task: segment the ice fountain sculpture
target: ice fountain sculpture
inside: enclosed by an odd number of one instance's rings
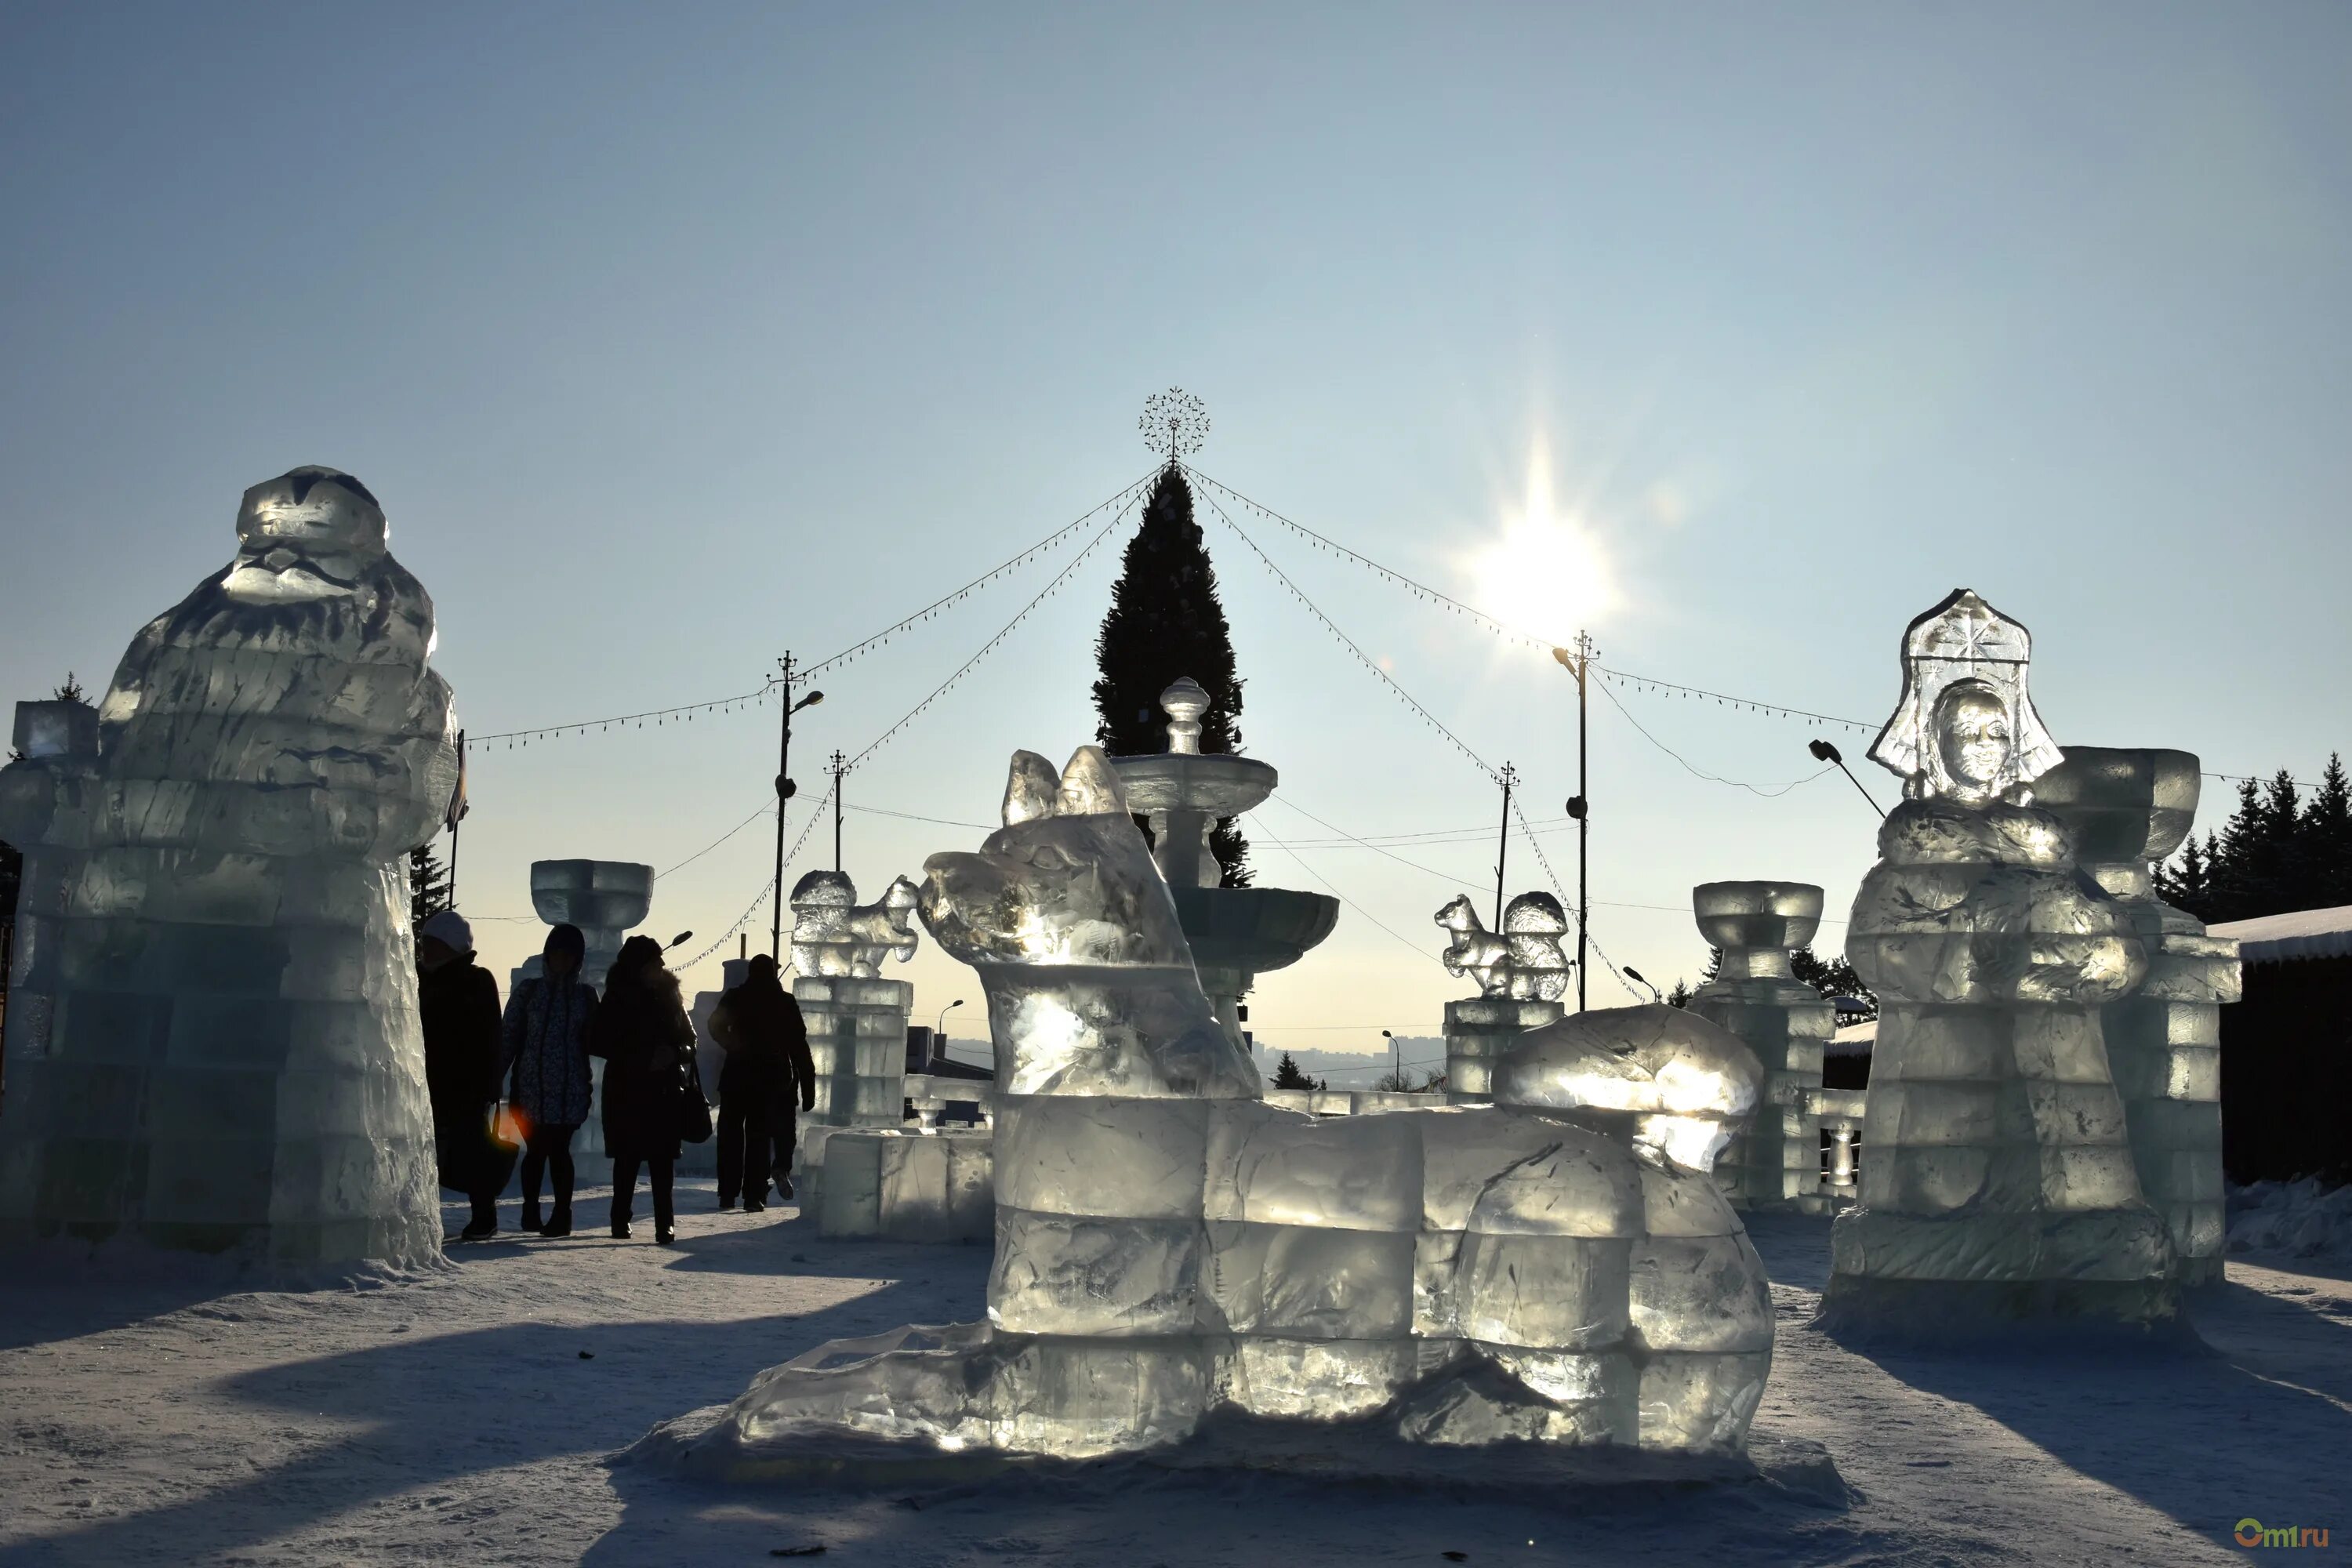
[[[1795,1208],[1806,1212],[1827,1212],[1828,1199],[1821,1189],[1821,1122],[1808,1098],[1822,1088],[1824,1045],[1835,1029],[1835,1005],[1793,975],[1791,950],[1810,945],[1819,927],[1824,891],[1818,886],[1793,882],[1726,881],[1698,885],[1692,893],[1699,931],[1721,954],[1717,973],[1690,998],[1690,1009],[1739,1036],[1757,1054],[1766,1074],[1761,1100],[1750,1122],[1738,1133],[1716,1170],[1735,1207]]]
[[[237,519],[238,555],[142,631],[123,657],[90,732],[68,723],[58,744],[0,772],[0,836],[26,850],[6,1040],[10,1101],[0,1129],[0,1240],[116,1237],[289,1267],[373,1260],[404,1266],[439,1258],[441,1226],[402,857],[439,827],[457,779],[448,685],[429,668],[434,612],[424,588],[387,552],[385,515],[360,481],[327,468],[302,468],[246,491]]]
[[[789,897],[795,919],[790,937],[793,995],[804,1018],[816,1079],[813,1110],[798,1115],[795,1163],[803,1209],[822,1214],[825,1203],[847,1204],[862,1217],[876,1199],[870,1181],[827,1196],[824,1187],[828,1140],[836,1130],[898,1127],[904,1119],[904,1075],[912,984],[880,978],[880,964],[892,956],[904,963],[915,952],[916,886],[905,877],[895,879],[876,903],[859,907],[853,880],[837,870],[818,870],[802,877]]]
[[[1152,857],[1171,890],[1199,979],[1230,1039],[1244,1044],[1239,1005],[1258,974],[1288,966],[1329,935],[1337,920],[1339,902],[1328,895],[1283,889],[1220,887],[1220,868],[1208,844],[1218,820],[1244,813],[1268,799],[1279,783],[1276,769],[1262,761],[1233,754],[1200,752],[1202,718],[1213,701],[1203,688],[1184,677],[1162,692],[1160,704],[1170,718],[1167,752],[1109,759],[1131,807],[1148,817],[1152,832]]]
[[[921,914],[941,946],[979,971],[997,1051],[996,1246],[984,1321],[825,1344],[763,1374],[726,1413],[709,1440],[784,1465],[804,1456],[830,1465],[855,1434],[904,1442],[913,1456],[971,1447],[1078,1458],[1180,1443],[1211,1413],[1337,1423],[1385,1440],[1462,1447],[1517,1439],[1719,1452],[1740,1447],[1768,1368],[1773,1320],[1763,1270],[1706,1166],[1754,1104],[1761,1068],[1737,1037],[1682,1010],[1656,1006],[1594,1012],[1531,1034],[1496,1065],[1496,1092],[1518,1104],[1320,1119],[1264,1103],[1257,1071],[1215,1016],[1193,970],[1173,897],[1133,823],[1115,763],[1086,746],[1059,772],[1035,753],[1014,754],[999,830],[979,850],[929,859]]]
[[[1559,901],[1550,893],[1530,892],[1516,896],[1501,912],[1499,932],[1486,931],[1467,895],[1457,895],[1433,917],[1449,937],[1442,960],[1448,974],[1475,978],[1481,994],[1445,1003],[1444,1013],[1447,1056],[1446,1093],[1456,1103],[1483,1103],[1493,1100],[1492,1077],[1496,1058],[1513,1048],[1525,1031],[1555,1023],[1564,1016],[1563,996],[1571,967],[1560,942],[1569,923]]]
[[[2209,936],[2196,918],[2160,900],[2150,868],[2171,855],[2190,830],[2200,792],[2200,759],[2183,751],[2069,747],[2064,762],[2036,783],[2037,798],[2075,834],[2079,861],[2101,888],[2121,900],[2147,952],[2147,973],[2135,992],[2104,1005],[2101,1026],[2143,1193],[2167,1222],[2181,1285],[2193,1288],[2221,1281],[2225,1232],[2220,1082],[2220,1010],[2242,994],[2235,943]]]
[[[1872,1146],[1861,1172],[1860,1205],[1836,1219],[1824,1311],[1832,1323],[1928,1333],[2018,1319],[2077,1319],[2150,1325],[2174,1317],[2179,1303],[2167,1227],[2143,1196],[2102,1029],[2102,1009],[2136,987],[2147,964],[2129,910],[2079,868],[2074,836],[2056,815],[2033,804],[2030,785],[2062,761],[2030,700],[2028,632],[1962,589],[1912,622],[1903,639],[1904,697],[1871,754],[1906,780],[1906,796],[1882,825],[1879,858],[1857,891],[1847,955],[1882,1002],[1865,1109]]]

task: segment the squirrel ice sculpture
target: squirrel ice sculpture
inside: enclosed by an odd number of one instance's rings
[[[1256,1068],[1219,1026],[1195,976],[1173,902],[1101,752],[1086,746],[1059,773],[1035,753],[1014,754],[999,830],[978,851],[931,857],[920,911],[937,941],[980,971],[1001,1063],[995,1149],[997,1236],[986,1322],[824,1346],[765,1374],[730,1408],[726,1426],[745,1443],[836,1442],[842,1431],[1078,1457],[1181,1441],[1211,1410],[1369,1422],[1405,1440],[1469,1446],[1512,1438],[1687,1450],[1738,1447],[1768,1370],[1773,1321],[1763,1269],[1707,1170],[1727,1127],[1753,1107],[1761,1074],[1753,1053],[1731,1035],[1681,1010],[1654,1005],[1587,1014],[1528,1034],[1496,1066],[1496,1108],[1420,1110],[1322,1120],[1264,1104]]]
[[[0,1239],[132,1237],[160,1247],[238,1254],[275,1263],[416,1262],[439,1257],[438,1200],[402,857],[437,830],[457,779],[447,685],[426,666],[435,636],[430,598],[387,551],[384,513],[358,479],[308,467],[248,489],[237,516],[238,555],[134,638],[99,710],[95,749],[68,747],[0,771],[0,835],[26,850],[8,1037],[9,1108],[0,1129]]]

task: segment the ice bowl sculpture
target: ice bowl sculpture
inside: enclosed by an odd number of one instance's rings
[[[999,1062],[995,1160],[996,1245],[984,1321],[824,1345],[761,1376],[709,1436],[764,1456],[825,1455],[854,1436],[900,1443],[916,1455],[959,1448],[1072,1458],[1181,1444],[1209,1417],[1333,1424],[1392,1443],[1471,1447],[1511,1440],[1724,1454],[1740,1448],[1768,1372],[1773,1320],[1763,1270],[1706,1166],[1755,1100],[1762,1071],[1743,1043],[1701,1018],[1664,1006],[1592,1012],[1532,1033],[1497,1065],[1499,1106],[1319,1119],[1264,1103],[1258,1073],[1217,1021],[1195,976],[1172,897],[1145,845],[1110,761],[1087,746],[1061,772],[1033,752],[1014,754],[999,830],[975,853],[937,854],[927,862],[920,913],[940,945],[980,972]]]
[[[2159,899],[2150,868],[2170,857],[2190,830],[2202,784],[2198,757],[2180,751],[2074,746],[2061,764],[2036,783],[2038,801],[2074,832],[2082,868],[2122,903],[2146,952],[2148,971],[2136,991],[2103,1005],[2100,1022],[2143,1194],[2164,1218],[2173,1244],[2178,1279],[2185,1289],[2221,1281],[2225,1235],[2219,1029],[2221,1006],[2242,997],[2241,968],[2233,942],[2208,936],[2201,921]]]
[[[1703,883],[1693,889],[1694,910],[1701,934],[1721,954],[1717,971],[1690,999],[1690,1009],[1738,1035],[1756,1051],[1766,1073],[1763,1097],[1755,1113],[1717,1166],[1725,1189],[1738,1207],[1790,1207],[1822,1213],[1828,1204],[1821,1190],[1821,1121],[1811,1098],[1822,1087],[1824,1046],[1835,1029],[1835,1005],[1793,974],[1792,950],[1811,945],[1819,927],[1825,895],[1820,887],[1805,883],[1754,880]]]
[[[2143,1193],[2102,1027],[2103,1008],[2134,991],[2147,972],[2146,946],[2126,905],[2081,868],[2074,832],[2034,799],[2032,784],[2062,761],[2029,696],[2029,634],[1969,591],[1960,589],[1910,624],[1903,643],[1904,696],[1871,754],[1905,779],[1906,798],[1887,816],[1878,837],[1880,858],[1856,893],[1847,955],[1883,1005],[1865,1106],[1869,1138],[1857,1207],[1836,1219],[1824,1313],[1831,1324],[1916,1334],[1962,1332],[2009,1321],[2061,1320],[2148,1327],[2172,1321],[2179,1307],[2172,1240]]]
[[[449,688],[426,664],[435,641],[431,599],[387,551],[384,512],[356,479],[305,467],[246,491],[237,519],[238,555],[139,633],[118,668],[94,727],[63,725],[64,748],[0,770],[0,836],[26,850],[6,1040],[10,1100],[0,1128],[0,1240],[123,1238],[281,1266],[426,1262],[440,1257],[438,1197],[402,857],[438,829],[457,780]]]

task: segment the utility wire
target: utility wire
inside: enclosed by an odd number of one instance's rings
[[[1652,733],[1635,719],[1604,681],[1600,687],[1603,695],[1642,736],[1695,776],[1706,781],[1745,789],[1759,796],[1776,798],[1833,770],[1829,765],[1803,777],[1775,785],[1766,786],[1709,773],[1698,768]]]
[[[1643,996],[1619,970],[1596,938],[1592,937],[1576,903],[1570,900],[1558,876],[1544,855],[1539,843],[1530,836],[1529,846],[1570,918],[1575,921],[1584,939],[1622,986],[1639,1002]],[[1515,798],[1510,808],[1525,826],[1524,814]]]
[[[746,925],[768,901],[771,897],[779,895],[779,877],[772,874],[750,906],[712,942],[692,957],[673,967],[675,972],[683,973],[705,961]],[[783,858],[787,868],[793,862],[805,846],[811,834],[824,816],[823,808],[832,796],[831,786],[816,803],[800,834]]]
[[[754,812],[718,838],[675,865],[656,873],[656,882],[704,856],[733,837],[751,823],[773,813],[776,808],[772,805],[762,804]]]
[[[1292,801],[1276,795],[1268,797],[1309,818],[1331,832],[1341,835],[1339,845],[1353,845],[1370,849],[1400,864],[1439,879],[1459,888],[1470,885],[1469,880],[1405,858],[1377,844],[1346,835],[1343,829]]]
[[[1251,823],[1255,832],[1265,841],[1284,849],[1306,872],[1327,889],[1344,904],[1424,959],[1433,957],[1430,952],[1400,934],[1348,897],[1334,884],[1316,871],[1313,867],[1286,843],[1262,828],[1252,813],[1244,816]]]

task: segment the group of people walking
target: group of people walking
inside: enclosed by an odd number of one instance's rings
[[[469,1196],[473,1213],[461,1238],[482,1239],[498,1231],[496,1203],[512,1165],[513,1143],[499,1140],[493,1119],[503,1097],[521,1131],[522,1230],[553,1237],[572,1234],[575,1173],[570,1144],[592,1108],[592,1058],[603,1060],[601,1127],[614,1167],[610,1233],[630,1238],[638,1174],[647,1175],[657,1244],[675,1241],[674,1170],[684,1142],[701,1142],[714,1131],[696,1057],[696,1033],[660,944],[644,935],[628,938],[606,973],[603,996],[581,976],[586,941],[576,926],[555,925],[545,941],[541,975],[519,981],[501,1013],[496,980],[476,963],[469,924],[452,910],[424,921],[416,935],[420,1015],[442,1184]],[[803,1018],[772,956],[752,957],[745,980],[722,995],[709,1031],[724,1051],[717,1121],[719,1207],[761,1211],[772,1184],[788,1199],[796,1114],[814,1105],[814,1072]],[[541,1216],[541,1181],[551,1182],[551,1207]]]

